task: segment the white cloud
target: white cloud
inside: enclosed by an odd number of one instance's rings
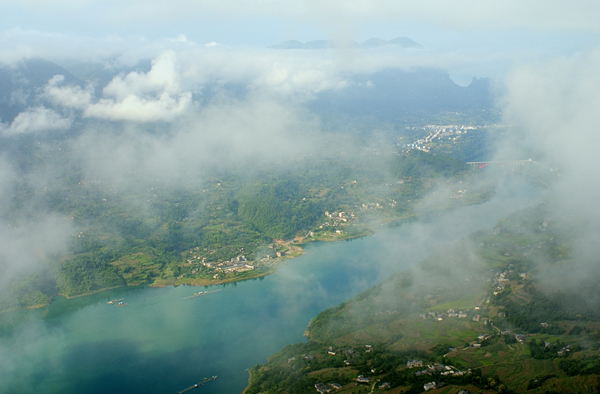
[[[595,50],[584,54],[561,58],[520,67],[510,74],[507,80],[508,93],[506,99],[505,111],[508,122],[519,126],[522,130],[522,142],[536,150],[544,153],[547,160],[570,178],[574,176],[581,179],[581,186],[589,183],[586,177],[576,176],[583,173],[590,175],[595,171],[596,164],[600,164],[600,157],[597,153],[597,146],[600,146],[600,134],[597,129],[600,119],[600,77],[597,72],[600,65],[600,50]]]
[[[524,2],[516,0],[495,1],[463,0],[448,1],[424,0],[418,2],[407,0],[382,0],[377,2],[365,0],[334,1],[325,3],[317,0],[304,0],[298,2],[304,5],[305,15],[313,18],[322,15],[327,19],[335,21],[333,17],[337,15],[354,23],[369,21],[397,21],[418,20],[437,25],[460,29],[471,28],[501,29],[508,28],[551,30],[589,31],[600,32],[600,28],[595,20],[600,10],[600,4],[592,0],[585,0],[575,5],[563,0],[535,0]],[[278,12],[286,12],[280,8]]]
[[[70,117],[65,117],[54,111],[41,106],[42,107],[29,108],[25,111],[18,114],[10,125],[7,126],[0,123],[0,133],[7,135],[38,133],[56,130],[66,130],[71,126],[72,120]]]
[[[516,126],[520,131],[516,141],[512,141],[507,149],[534,151],[547,166],[544,175],[553,182],[547,182],[552,192],[548,202],[550,221],[559,223],[575,219],[577,225],[569,224],[567,238],[573,236],[573,249],[568,265],[564,265],[564,272],[553,271],[541,280],[550,290],[568,286],[577,291],[583,280],[597,282],[598,276],[600,246],[597,241],[600,237],[600,187],[597,181],[600,158],[598,151],[600,144],[600,133],[597,128],[600,123],[600,76],[597,71],[600,67],[600,50],[595,50],[587,53],[519,67],[507,79],[507,95],[505,99],[505,112],[507,121]]]
[[[147,99],[131,94],[124,97],[120,100],[106,99],[102,99],[95,103],[88,106],[83,112],[84,117],[104,119],[118,121],[134,121],[138,122],[169,121],[184,113],[191,103],[191,93],[185,92],[175,98],[167,93],[163,93],[157,98]]]
[[[191,92],[181,90],[179,82],[179,73],[176,62],[176,55],[172,52],[165,52],[153,61],[151,70],[146,73],[132,72],[124,76],[117,76],[103,89],[102,96],[98,101],[94,97],[93,86],[89,85],[85,88],[61,85],[65,77],[56,76],[51,79],[45,89],[45,94],[53,104],[64,107],[81,110],[84,117],[121,121],[130,121],[145,122],[165,120],[169,121],[183,114],[190,105],[192,97]]]
[[[60,75],[56,75],[50,79],[44,90],[46,96],[53,104],[68,108],[80,109],[85,109],[91,102],[93,94],[93,86],[89,85],[84,89],[78,86],[65,86],[61,85],[64,80],[64,76]]]
[[[288,95],[296,95],[301,96],[314,94],[327,90],[336,90],[346,87],[348,83],[340,75],[335,66],[329,61],[315,63],[305,62],[297,62],[297,59],[286,58],[283,62],[277,62],[271,67],[265,70],[252,81],[251,86],[253,89],[270,91],[276,93]]]
[[[132,95],[142,96],[143,95],[160,93],[179,94],[179,86],[176,56],[174,52],[169,51],[162,54],[152,61],[152,67],[150,71],[145,73],[132,72],[123,77],[119,76],[115,77],[103,90],[103,95],[115,97],[117,100],[121,100]]]
[[[315,134],[318,130],[318,123],[314,118],[292,106],[259,97],[254,97],[244,101],[234,100],[216,103],[175,121],[169,128],[169,134],[149,134],[141,127],[90,128],[75,142],[74,151],[80,152],[87,171],[86,178],[101,180],[105,183],[122,183],[131,186],[135,179],[144,181],[149,179],[162,183],[182,185],[192,184],[209,168],[227,169],[232,168],[258,168],[262,163],[282,160],[286,162],[290,159],[313,149]]]
[[[58,256],[67,252],[68,243],[75,230],[67,218],[54,214],[42,214],[27,222],[9,226],[5,221],[0,222],[0,237],[3,241],[0,247],[0,288],[7,284],[17,272],[24,269],[38,266],[47,263]]]

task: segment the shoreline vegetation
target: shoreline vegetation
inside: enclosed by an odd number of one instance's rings
[[[119,288],[143,286],[160,288],[168,286],[201,286],[206,287],[232,283],[261,278],[269,275],[276,274],[278,269],[284,266],[291,260],[304,255],[304,246],[314,242],[335,242],[348,241],[372,235],[378,232],[375,230],[369,230],[359,234],[346,235],[342,235],[335,237],[324,237],[316,239],[307,239],[304,237],[299,237],[283,242],[292,252],[283,256],[274,258],[267,269],[263,271],[248,275],[242,276],[234,276],[224,279],[195,279],[189,280],[167,279],[158,279],[152,283],[148,283],[132,285],[127,284],[100,289],[90,292],[70,296],[63,294],[56,294],[48,303],[35,305],[17,309],[1,311],[0,314],[22,310],[43,308],[49,306],[54,297],[64,297],[69,300],[88,296]],[[412,215],[407,217],[397,219],[389,223],[389,225],[395,225],[405,221],[413,219],[416,216]]]
[[[222,279],[202,279],[194,278],[178,279],[174,278],[158,279],[151,283],[126,284],[104,288],[81,294],[73,295],[57,294],[51,298],[49,302],[17,309],[1,311],[0,314],[22,310],[43,308],[49,306],[55,297],[63,297],[69,300],[88,296],[119,288],[143,286],[160,288],[168,286],[215,286],[261,278],[269,275],[276,274],[278,269],[286,265],[292,260],[305,254],[304,246],[314,242],[334,242],[349,241],[373,235],[379,231],[375,228],[369,228],[357,233],[345,233],[328,236],[321,236],[316,238],[302,237],[295,237],[288,241],[278,240],[279,244],[291,251],[280,257],[273,258],[269,265],[260,271],[247,271],[242,275],[235,275]],[[419,216],[457,209],[457,206],[450,206],[425,212],[421,215],[414,214],[381,220],[379,224],[381,229],[393,226],[397,226],[417,220]],[[474,205],[482,203],[488,200],[491,195],[486,195],[479,199],[469,201],[468,205]]]

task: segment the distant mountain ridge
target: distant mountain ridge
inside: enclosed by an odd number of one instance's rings
[[[439,69],[423,68],[409,71],[396,68],[390,68],[372,73],[351,75],[347,77],[348,86],[343,89],[319,92],[313,100],[306,104],[308,108],[327,119],[351,119],[355,127],[366,120],[365,128],[368,129],[378,122],[394,124],[403,124],[409,120],[429,119],[436,114],[449,113],[468,113],[491,114],[494,107],[493,80],[486,78],[476,78],[466,87],[457,85],[450,77],[447,71]]]
[[[367,40],[362,43],[359,43],[355,41],[351,41],[348,46],[352,48],[374,48],[389,45],[393,45],[405,48],[418,49],[423,47],[421,45],[409,38],[405,37],[398,37],[391,40],[386,40],[374,37]],[[296,40],[288,40],[272,46],[270,48],[279,49],[322,49],[333,48],[340,45],[335,40],[316,40],[303,43]]]

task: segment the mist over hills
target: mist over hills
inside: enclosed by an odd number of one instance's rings
[[[297,231],[308,229],[328,210],[334,212],[346,197],[336,197],[357,177],[374,166],[386,169],[380,174],[366,177],[374,186],[352,186],[370,199],[370,193],[385,190],[390,165],[396,158],[397,144],[371,139],[368,133],[384,122],[409,122],[413,111],[420,111],[423,120],[457,109],[455,102],[470,94],[480,94],[464,106],[476,103],[481,107],[492,102],[487,84],[474,93],[453,83],[446,72],[426,68],[408,71],[397,68],[346,70],[310,55],[275,57],[289,62],[273,65],[272,54],[256,59],[258,66],[222,73],[220,65],[228,63],[229,52],[213,70],[208,58],[166,52],[149,62],[139,61],[133,66],[113,66],[110,59],[104,64],[89,62],[63,62],[64,68],[44,59],[30,59],[2,68],[5,99],[0,105],[5,116],[0,124],[0,159],[6,164],[0,174],[0,190],[9,202],[0,209],[0,224],[5,224],[11,236],[33,242],[13,228],[44,228],[46,222],[63,229],[57,242],[35,241],[55,254],[67,253],[68,263],[51,261],[65,268],[69,279],[81,266],[91,282],[79,287],[77,279],[60,289],[64,294],[78,294],[125,283],[114,274],[116,268],[111,263],[130,254],[130,235],[143,241],[149,257],[155,249],[163,270],[171,261],[174,276],[185,248],[198,246],[201,237],[214,250],[215,231],[231,233],[231,240],[247,239],[235,250],[228,250],[238,241],[219,241],[228,247],[221,257],[234,258],[242,246],[249,252],[266,238],[293,237]],[[284,178],[298,169],[312,175],[306,187],[298,189],[298,178],[260,187],[253,184],[262,172]],[[27,257],[6,259],[6,265],[16,273],[4,276],[6,284],[22,276],[21,265],[45,266],[46,259]],[[215,218],[209,206],[222,198],[229,203],[217,212],[232,226],[214,227]],[[373,152],[365,150],[364,142],[386,151],[384,163],[376,166]],[[334,193],[326,190],[307,202],[313,188],[341,182]],[[206,183],[228,190],[204,202]],[[403,192],[423,194],[416,182],[407,188],[396,182],[390,183]],[[413,159],[430,169],[429,158],[445,163],[445,156],[417,157]],[[328,119],[344,120],[357,126],[327,125]],[[409,208],[393,200],[388,207],[399,212]],[[182,227],[193,236],[183,248]],[[365,140],[357,144],[356,126],[365,132]],[[145,271],[135,279],[144,282],[154,277]],[[26,304],[45,303],[49,292]],[[6,254],[20,255],[21,251],[6,247]],[[370,159],[364,161],[360,154],[348,152],[368,152]],[[457,169],[465,166],[454,158]],[[321,169],[320,161],[330,163]],[[110,242],[111,253],[105,253]]]
[[[487,78],[474,79],[468,87],[462,87],[453,82],[445,70],[429,68],[421,68],[409,71],[398,68],[387,68],[380,71],[363,73],[345,73],[338,76],[344,80],[337,88],[319,90],[304,98],[304,105],[326,120],[334,118],[351,120],[358,127],[357,119],[369,119],[362,129],[369,129],[374,123],[414,123],[436,114],[463,112],[476,112],[486,120],[492,119],[494,106],[493,81]],[[29,108],[40,106],[53,107],[44,91],[54,75],[64,75],[61,86],[76,86],[83,88],[86,84],[93,87],[92,92],[96,99],[102,96],[103,89],[117,76],[132,73],[142,75],[152,69],[150,61],[141,61],[133,66],[106,67],[100,63],[84,62],[65,62],[67,69],[45,59],[35,58],[21,61],[17,65],[0,67],[0,116],[3,123],[11,123],[19,113]],[[256,83],[250,80],[225,82],[219,78],[211,78],[193,89],[194,100],[206,105],[216,98],[225,95],[242,99],[252,93]],[[378,45],[376,39],[363,43],[370,45]]]
[[[79,85],[83,85],[84,82],[62,67],[50,61],[40,58],[23,59],[14,65],[0,65],[0,120],[3,122],[11,122],[17,115],[28,107],[36,105],[43,104],[39,97],[36,97],[42,87],[55,75],[64,75],[64,83]]]
[[[411,39],[406,37],[398,37],[391,40],[386,40],[378,38],[371,38],[361,43],[355,41],[351,41],[345,46],[352,48],[375,48],[387,45],[391,45],[398,46],[402,48],[419,49],[423,47]],[[321,49],[334,48],[340,44],[333,40],[315,40],[304,43],[296,40],[289,40],[274,45],[270,48],[279,49]]]
[[[83,61],[67,60],[60,62],[62,67],[66,69],[80,80],[88,82],[92,82],[101,87],[105,86],[116,76],[122,73],[135,72],[142,73],[148,72],[151,68],[151,59],[144,59],[131,66],[112,64],[114,60],[105,62],[95,61]]]

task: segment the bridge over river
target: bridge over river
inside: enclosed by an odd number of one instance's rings
[[[519,160],[497,161],[486,161],[470,162],[466,162],[466,164],[474,166],[480,169],[489,166],[496,166],[508,168],[512,170],[515,170],[525,165],[526,164],[530,164],[535,163],[531,158],[526,160]]]

